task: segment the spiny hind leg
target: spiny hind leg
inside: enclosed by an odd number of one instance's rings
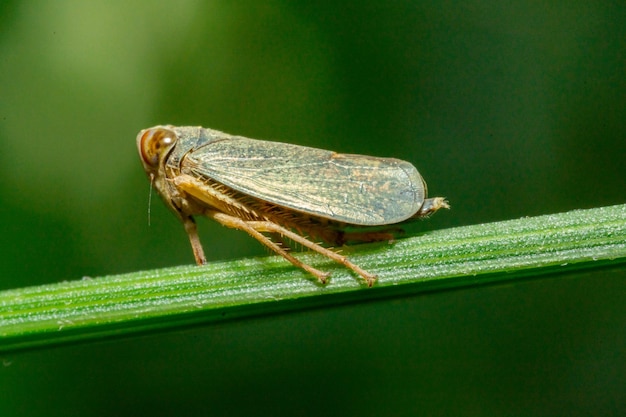
[[[292,231],[270,221],[247,221],[246,223],[256,230],[260,232],[278,233],[299,244],[323,255],[339,263],[352,270],[364,278],[370,288],[373,285],[377,278],[377,276],[366,271],[350,261],[346,257],[331,250],[323,247]]]
[[[330,274],[319,270],[301,261],[287,252],[284,248],[277,244],[261,233],[263,231],[281,233],[276,230],[263,230],[266,228],[259,228],[257,223],[271,223],[269,222],[263,222],[247,221],[240,218],[217,212],[210,212],[206,214],[225,226],[244,231],[256,239],[261,243],[276,253],[280,255],[297,267],[301,268],[315,276],[322,284],[325,284]]]

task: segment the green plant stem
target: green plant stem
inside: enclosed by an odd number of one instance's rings
[[[626,205],[615,206],[434,231],[415,237],[398,240],[394,244],[382,243],[355,246],[343,250],[355,263],[379,276],[378,283],[370,289],[353,273],[316,254],[297,254],[320,269],[332,271],[331,283],[321,286],[310,276],[277,256],[212,263],[203,267],[185,266],[9,290],[0,292],[0,353],[73,341],[86,340],[230,319],[375,298],[519,279],[567,270],[626,263]]]

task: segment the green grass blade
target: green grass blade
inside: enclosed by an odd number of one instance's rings
[[[278,257],[270,257],[211,263],[203,267],[186,266],[9,290],[0,292],[0,352],[172,328],[189,325],[361,300],[517,279],[569,270],[626,263],[626,205],[615,206],[434,231],[415,237],[399,240],[393,244],[381,243],[357,246],[344,250],[356,264],[379,275],[379,282],[370,290],[351,272],[315,254],[297,255],[319,268],[333,271],[329,285],[321,286],[310,276]]]

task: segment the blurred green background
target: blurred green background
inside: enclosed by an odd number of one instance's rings
[[[148,183],[136,153],[135,136],[140,129],[159,124],[200,125],[254,138],[278,140],[346,152],[398,157],[413,162],[427,180],[431,195],[447,196],[453,209],[411,227],[412,232],[622,203],[626,202],[626,5],[623,1],[545,2],[316,1],[0,1],[0,248],[0,290],[189,263],[194,261],[182,225],[154,198],[148,227]],[[622,270],[604,270],[507,285],[468,289],[232,322],[150,336],[4,355],[0,369],[0,416],[143,415],[626,415],[626,329],[626,273]],[[246,235],[202,220],[200,232],[209,261],[263,255],[267,252]]]

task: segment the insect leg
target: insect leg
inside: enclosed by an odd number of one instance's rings
[[[303,269],[315,276],[321,283],[325,284],[329,275],[329,273],[318,270],[309,265],[304,263],[290,254],[274,242],[264,235],[252,224],[257,223],[270,223],[268,222],[260,222],[246,221],[240,218],[228,215],[223,213],[210,211],[212,212],[207,212],[207,215],[225,226],[241,230],[246,232],[273,251],[282,256],[294,265]]]
[[[218,211],[207,209],[202,212],[207,216],[214,219],[225,226],[245,231],[260,242],[295,265],[309,272],[324,284],[329,274],[316,269],[309,265],[302,262],[290,254],[284,249],[260,232],[275,233],[284,236],[341,264],[362,276],[370,287],[374,284],[377,276],[364,270],[351,262],[347,258],[319,245],[314,243],[302,236],[271,221],[247,220]],[[188,175],[180,175],[174,179],[174,184],[182,191],[215,208],[236,208],[246,213],[247,208],[233,198],[217,191],[198,180]],[[195,254],[202,254],[201,247],[195,228],[195,224],[184,221]]]
[[[200,265],[206,264],[206,259],[197,231],[197,227],[193,217],[189,216],[184,219],[183,222],[185,230],[187,233],[191,244],[195,259],[197,264]]]
[[[248,221],[247,223],[253,228],[258,231],[266,232],[279,233],[295,242],[300,244],[325,256],[339,263],[352,270],[363,277],[370,288],[376,280],[376,275],[369,273],[350,261],[346,257],[321,246],[290,230],[270,221]]]

